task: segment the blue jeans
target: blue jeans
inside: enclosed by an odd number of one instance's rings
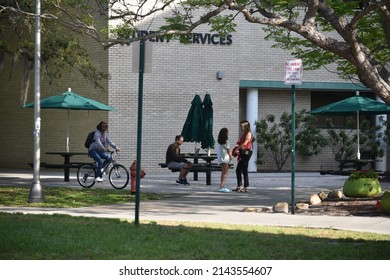
[[[98,164],[96,172],[96,177],[102,177],[102,173],[101,170],[110,159],[110,155],[103,151],[97,150],[92,150],[89,152],[89,156],[93,158],[97,163]]]

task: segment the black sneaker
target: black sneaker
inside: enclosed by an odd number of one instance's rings
[[[176,180],[176,184],[183,185],[185,185],[186,184],[184,180],[182,179],[178,179],[180,180]]]
[[[183,180],[185,184],[186,185],[190,185],[190,182],[189,184],[186,178],[183,179]]]

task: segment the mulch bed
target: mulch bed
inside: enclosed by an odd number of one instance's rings
[[[331,200],[323,200],[320,204],[316,205],[310,205],[309,208],[305,210],[299,209],[294,212],[298,214],[315,215],[319,215],[342,216],[386,216],[390,217],[389,214],[382,213],[380,209],[377,206],[377,202],[381,198],[341,198],[343,199]]]

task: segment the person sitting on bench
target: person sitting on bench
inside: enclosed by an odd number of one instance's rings
[[[179,177],[176,183],[182,185],[189,185],[186,178],[192,166],[192,163],[190,162],[181,155],[180,154],[180,146],[184,141],[184,139],[182,135],[177,135],[175,138],[175,142],[170,145],[169,146],[166,153],[166,163],[168,168],[171,169],[179,169],[180,171]]]

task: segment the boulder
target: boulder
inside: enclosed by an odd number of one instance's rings
[[[262,208],[257,208],[248,207],[244,208],[241,212],[253,212],[258,213],[262,212]]]
[[[296,208],[298,209],[305,210],[309,209],[309,204],[307,203],[296,203]]]
[[[318,194],[318,195],[322,202],[323,201],[327,198],[327,197],[326,193],[322,191]]]
[[[321,203],[321,199],[320,198],[317,194],[314,194],[310,196],[309,199],[309,204],[312,205],[317,205]]]
[[[276,204],[273,207],[273,212],[276,213],[288,213],[289,211],[289,204],[286,202],[280,202]]]
[[[327,197],[329,198],[327,199],[341,199],[343,195],[343,193],[339,190],[334,190],[330,192]]]

